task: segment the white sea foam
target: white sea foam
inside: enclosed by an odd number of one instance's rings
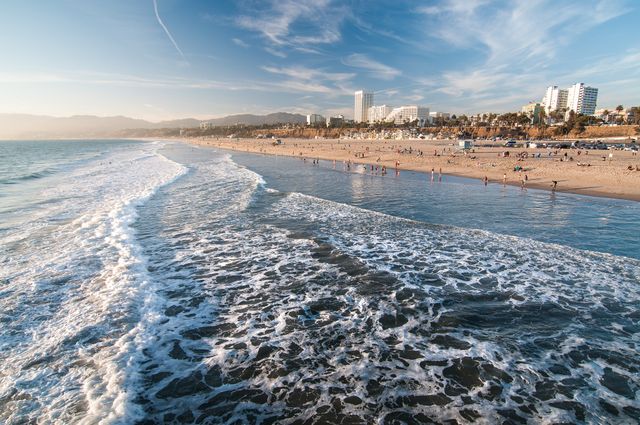
[[[154,348],[149,354],[142,393],[149,401],[144,410],[151,419],[178,418],[218,423],[269,420],[285,423],[312,418],[339,422],[330,415],[355,415],[370,423],[388,421],[405,413],[422,414],[439,422],[454,419],[463,424],[480,414],[479,423],[495,423],[510,414],[542,423],[577,420],[587,410],[601,416],[597,397],[625,406],[635,405],[599,383],[604,372],[592,373],[583,361],[572,365],[570,359],[582,350],[595,357],[603,342],[578,337],[594,306],[582,303],[587,296],[604,306],[610,298],[626,307],[638,299],[638,262],[618,257],[597,254],[487,232],[428,225],[299,194],[284,194],[264,187],[256,175],[224,159],[200,166],[157,206],[170,222],[185,222],[146,240],[155,275],[164,276],[165,320],[158,323]],[[570,388],[580,405],[564,405],[568,396],[555,390],[545,396],[544,386]],[[623,335],[610,344],[630,359],[635,356]],[[574,338],[557,354],[539,345],[562,340],[567,336]],[[613,371],[634,385],[639,384],[629,369],[614,367]],[[459,384],[465,367],[471,368],[472,384]],[[587,384],[565,384],[564,367],[572,369],[568,377]],[[180,197],[208,202],[195,201],[188,211],[181,207]],[[178,250],[173,254],[159,253],[168,240]],[[192,211],[197,211],[197,221],[183,219]],[[598,388],[598,397],[588,392],[591,385]],[[609,368],[615,358],[601,359]],[[156,234],[153,225],[142,234]],[[524,412],[531,404],[537,411]],[[144,222],[155,222],[152,214]]]
[[[0,335],[2,349],[0,396],[4,401],[0,419],[8,423],[21,422],[31,418],[49,422],[80,421],[86,423],[115,423],[138,415],[139,408],[131,402],[133,380],[137,379],[134,366],[144,328],[154,321],[153,284],[146,275],[145,263],[130,226],[136,220],[136,209],[160,188],[185,173],[186,168],[156,153],[158,147],[147,144],[125,151],[116,151],[100,160],[87,163],[48,182],[40,196],[57,201],[48,212],[25,222],[18,240],[12,235],[6,247],[10,255],[3,261],[0,280],[6,282],[0,302],[9,326]],[[67,220],[51,223],[41,219],[62,214]]]
[[[50,421],[131,422],[140,417],[159,422],[251,423],[260,421],[286,423],[308,419],[336,423],[357,418],[366,423],[389,423],[409,415],[424,415],[439,423],[454,419],[460,423],[498,423],[511,416],[537,423],[594,421],[605,422],[613,417],[598,404],[603,400],[615,406],[622,421],[632,417],[637,400],[610,383],[621,378],[634,392],[640,385],[632,370],[638,361],[631,308],[639,302],[639,261],[485,232],[420,223],[299,194],[286,194],[267,188],[261,176],[234,164],[227,155],[192,159],[189,173],[138,209],[121,208],[114,216],[105,208],[92,207],[65,225],[76,230],[72,249],[61,243],[60,256],[42,263],[52,271],[48,279],[24,279],[33,284],[31,300],[56,299],[57,314],[43,314],[40,324],[29,327],[46,348],[40,351],[17,334],[2,337],[23,347],[10,353],[27,357],[11,375],[18,392],[0,386],[0,393],[23,418],[36,411]],[[118,198],[108,187],[100,193],[101,202]],[[10,317],[21,317],[20,305],[8,309]],[[79,173],[78,181],[91,181],[90,173]],[[47,383],[38,393],[29,382]],[[17,296],[19,290],[11,283],[8,296]],[[159,161],[153,153],[139,161]],[[59,195],[70,199],[75,195],[69,191]],[[39,396],[27,402],[25,394]]]

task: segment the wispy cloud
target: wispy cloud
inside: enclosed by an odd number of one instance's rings
[[[166,34],[175,48],[184,60],[186,61],[185,55],[179,46],[166,26],[163,22],[160,16],[158,11],[157,0],[153,0],[154,9],[156,18],[159,24],[163,29]]]
[[[488,0],[448,0],[436,6],[424,7],[419,9],[426,17],[430,34],[456,47],[478,48],[487,50],[489,63],[498,63],[507,60],[511,62],[554,57],[558,49],[588,29],[621,15],[628,10],[622,2],[613,2],[598,0],[588,0],[577,3],[559,3],[549,0],[536,0],[501,3],[501,7],[495,7],[495,2]]]
[[[401,74],[401,71],[395,68],[369,58],[366,54],[354,53],[343,59],[343,64],[352,67],[363,69],[369,72],[372,77],[387,80],[393,79]]]
[[[302,92],[316,92],[334,96],[344,94],[349,94],[353,91],[349,81],[356,75],[352,73],[343,73],[329,72],[325,70],[315,69],[300,66],[288,67],[283,67],[263,66],[262,69],[270,74],[281,75],[287,77],[287,79],[273,84]]]
[[[560,76],[552,74],[547,65],[556,62],[561,51],[587,31],[629,11],[623,1],[609,2],[601,0],[591,0],[558,3],[551,0],[534,0],[519,2],[497,2],[493,0],[446,0],[434,5],[418,8],[425,20],[426,37],[456,49],[475,51],[474,59],[466,69],[444,70],[433,79],[440,84],[433,91],[455,98],[464,98],[468,103],[474,101],[474,106],[505,105],[519,98],[523,101],[541,97],[545,86],[555,82]]]
[[[238,38],[232,38],[232,42],[237,45],[244,48],[248,48],[249,46],[249,44]]]
[[[285,47],[306,48],[311,45],[334,43],[341,39],[340,26],[349,13],[346,6],[334,3],[329,0],[271,0],[266,2],[256,2],[253,8],[255,12],[237,17],[235,21],[238,26],[244,29],[257,32],[273,47],[281,49]]]

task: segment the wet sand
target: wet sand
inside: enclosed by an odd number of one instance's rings
[[[552,189],[553,181],[558,181],[556,191],[640,201],[640,170],[640,156],[628,151],[615,150],[539,149],[491,147],[477,143],[472,150],[465,153],[459,148],[457,140],[349,140],[327,139],[320,140],[298,139],[282,139],[283,144],[277,146],[271,139],[232,139],[200,138],[186,140],[190,143],[226,149],[275,155],[281,155],[312,159],[347,161],[354,163],[384,166],[390,171],[396,168],[397,162],[399,169],[430,173],[433,168],[436,180],[439,173],[482,179],[486,176],[490,184],[507,184],[521,186],[524,179],[526,188]],[[501,155],[506,151],[510,152],[508,158]],[[522,170],[514,171],[518,167]]]

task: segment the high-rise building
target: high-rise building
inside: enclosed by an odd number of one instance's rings
[[[429,118],[429,108],[413,105],[409,106],[404,106],[393,109],[390,114],[386,117],[386,121],[390,122],[392,121],[396,124],[402,124],[406,122],[411,122],[418,120],[419,125],[423,125],[428,122]]]
[[[379,106],[371,106],[368,110],[368,122],[373,123],[381,121],[384,121],[387,116],[391,113],[393,107],[386,105],[381,105]]]
[[[559,89],[558,86],[549,86],[546,91],[541,103],[547,113],[550,112],[565,108],[567,107],[568,90],[563,89]]]
[[[354,117],[354,122],[358,123],[361,122],[368,122],[368,111],[371,106],[373,106],[374,98],[374,93],[368,93],[363,91],[365,90],[355,91]]]
[[[307,117],[307,125],[314,125],[319,123],[323,123],[325,122],[325,118],[321,115],[317,114],[308,114]]]
[[[578,114],[591,115],[595,113],[596,104],[597,104],[598,89],[587,86],[583,83],[577,83],[568,88],[567,108]]]

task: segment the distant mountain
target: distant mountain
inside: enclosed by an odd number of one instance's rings
[[[191,118],[157,122],[152,122],[140,119],[135,119],[122,116],[102,117],[87,115],[82,115],[67,117],[57,117],[22,114],[0,114],[0,139],[36,139],[74,137],[117,137],[123,135],[125,130],[143,130],[181,128],[196,128],[203,121]],[[246,114],[229,116],[205,121],[210,122],[217,126],[242,124],[249,125],[256,125],[286,123],[306,123],[306,117],[302,115],[279,112],[262,116]]]
[[[306,123],[306,116],[298,114],[294,114],[282,112],[277,113],[273,113],[266,115],[258,115],[246,114],[232,115],[221,118],[207,120],[205,121],[217,126],[223,126],[240,124],[249,125],[269,125],[285,123],[290,123],[295,124]]]

